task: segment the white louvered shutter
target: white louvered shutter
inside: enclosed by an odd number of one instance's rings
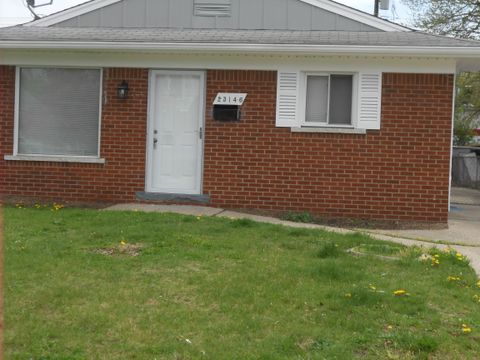
[[[359,83],[358,120],[357,127],[361,129],[366,129],[379,130],[381,123],[381,101],[382,79],[382,73],[360,73],[359,78]]]
[[[294,71],[278,71],[277,88],[277,106],[276,127],[299,127],[300,125],[299,118],[297,114],[297,105],[299,85],[299,73]]]

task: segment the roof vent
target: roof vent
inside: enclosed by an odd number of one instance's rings
[[[194,16],[206,16],[217,17],[221,16],[226,17],[231,16],[231,0],[195,0],[194,5]]]

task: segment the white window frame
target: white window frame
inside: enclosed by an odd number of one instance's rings
[[[326,128],[335,129],[333,128],[342,129],[355,129],[357,124],[358,94],[358,72],[346,72],[332,71],[322,72],[304,71],[300,73],[300,98],[298,111],[300,118],[300,123],[302,128]],[[351,124],[329,124],[330,110],[330,92],[331,76],[334,75],[352,75],[352,93]],[[307,80],[309,76],[321,76],[328,77],[327,119],[327,122],[307,122],[306,119],[307,85]]]
[[[63,162],[98,163],[105,163],[105,160],[100,158],[101,142],[101,136],[103,97],[103,68],[97,67],[84,67],[62,66],[46,66],[41,65],[37,66],[16,66],[15,93],[14,124],[14,139],[13,156],[5,156],[5,160],[42,161]],[[19,123],[20,91],[20,73],[21,69],[70,69],[93,70],[99,70],[100,81],[99,92],[99,109],[98,132],[97,156],[66,155],[53,155],[31,154],[23,154],[18,152]]]

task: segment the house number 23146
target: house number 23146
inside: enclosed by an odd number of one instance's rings
[[[218,93],[215,99],[214,104],[215,105],[235,105],[239,106],[243,105],[244,102],[247,95],[247,93]]]

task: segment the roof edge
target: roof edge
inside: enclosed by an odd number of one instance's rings
[[[371,26],[380,30],[389,32],[394,31],[404,31],[402,32],[412,31],[412,29],[377,17],[357,9],[336,2],[331,0],[297,0],[322,9],[326,10],[359,22],[366,25]],[[119,2],[124,0],[91,0],[91,1],[66,9],[37,20],[32,21],[22,26],[38,26],[47,27],[87,13]]]
[[[180,42],[158,43],[118,42],[95,42],[81,41],[77,42],[67,41],[0,41],[0,49],[49,50],[101,50],[105,52],[112,51],[173,51],[224,52],[228,51],[235,52],[268,53],[313,54],[338,55],[360,55],[382,56],[388,55],[395,56],[434,57],[469,57],[480,58],[480,47],[453,47],[437,46],[433,47],[413,46],[391,46],[345,45],[341,46],[335,45],[315,45],[269,44],[223,43],[186,43]]]

